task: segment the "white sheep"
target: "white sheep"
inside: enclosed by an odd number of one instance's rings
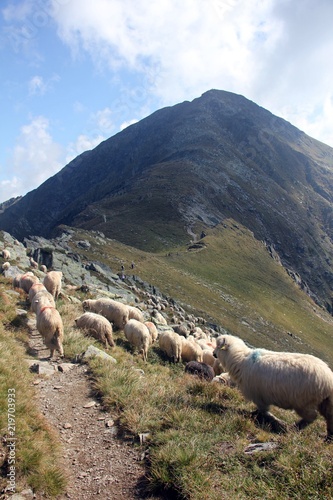
[[[158,331],[155,324],[154,323],[150,321],[143,322],[147,327],[150,333],[151,341],[152,345],[157,340],[158,336]]]
[[[24,276],[29,276],[27,275],[34,276],[32,272],[28,272],[24,274],[26,275],[20,274],[18,274],[14,276],[12,284],[13,288],[20,288],[21,277],[22,278]]]
[[[205,363],[213,367],[214,369],[214,366],[216,359],[214,356],[213,351],[210,349],[203,349],[202,353],[203,357],[202,359],[204,363]]]
[[[153,312],[153,317],[156,323],[159,324],[166,326],[167,326],[167,321],[163,315],[156,309],[154,309]]]
[[[302,429],[313,422],[319,413],[325,418],[327,426],[327,440],[333,440],[333,373],[326,363],[316,357],[306,354],[268,351],[264,349],[250,349],[240,338],[229,335],[223,335],[218,337],[214,353],[218,358],[225,371],[229,373],[231,380],[236,383],[245,398],[253,402],[257,407],[258,417],[273,419],[269,411],[269,406],[274,405],[284,409],[293,409],[302,418],[296,425],[298,429]]]
[[[130,319],[126,324],[124,328],[124,335],[131,345],[138,349],[140,354],[142,352],[144,362],[147,361],[148,351],[151,340],[150,334],[147,326],[141,322],[135,319]]]
[[[175,363],[179,362],[181,358],[182,345],[181,336],[175,332],[171,330],[167,330],[159,333],[159,346],[162,351]]]
[[[59,353],[62,358],[64,354],[63,349],[63,344],[64,332],[62,319],[59,312],[55,307],[49,306],[43,306],[39,311],[37,315],[36,322],[37,330],[41,335],[45,344],[50,350],[50,358],[52,358],[56,349]]]
[[[143,323],[144,321],[144,317],[142,311],[136,307],[128,305],[129,313],[129,319],[135,319]]]
[[[10,251],[7,249],[3,249],[2,252],[2,257],[6,260],[10,260],[11,256]]]
[[[40,271],[44,273],[47,273],[47,269],[46,265],[42,264],[41,266],[40,264]]]
[[[52,294],[55,299],[56,300],[57,300],[61,290],[62,286],[62,279],[63,273],[60,271],[49,271],[45,276],[43,282],[43,283],[48,291]]]
[[[37,316],[39,312],[44,306],[50,306],[55,307],[55,302],[53,296],[46,290],[39,290],[34,296],[31,302],[31,307],[32,311],[36,313]]]
[[[7,261],[3,263],[2,266],[2,270],[5,271],[6,271],[11,267],[10,262]]]
[[[19,282],[19,287],[25,291],[28,295],[30,289],[32,285],[39,282],[39,278],[31,273],[29,272],[28,272],[23,275],[21,275]]]
[[[185,338],[185,337],[181,336],[182,348],[181,353],[181,357],[182,361],[186,362],[193,361],[202,362],[203,360],[203,351],[201,347],[197,343]]]
[[[32,285],[29,290],[28,296],[30,304],[32,303],[33,299],[38,292],[43,290],[46,291],[47,291],[43,283],[39,282],[37,282]]]
[[[108,319],[115,327],[119,329],[123,329],[129,318],[129,311],[127,305],[115,300],[106,298],[99,299],[88,299],[82,302],[83,310],[93,312],[100,314]]]
[[[106,349],[108,349],[108,346],[113,347],[115,345],[112,334],[113,333],[111,324],[105,317],[95,313],[91,312],[86,312],[79,317],[75,319],[76,326],[103,343]]]

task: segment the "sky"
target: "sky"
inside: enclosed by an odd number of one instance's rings
[[[0,0],[0,111],[1,115],[0,152],[0,202],[23,195],[36,188],[82,152],[94,148],[101,142],[160,108],[191,100],[214,88],[240,94],[288,121],[309,135],[333,147],[333,0],[18,0]]]

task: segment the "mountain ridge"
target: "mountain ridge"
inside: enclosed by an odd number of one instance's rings
[[[206,230],[222,223],[224,219],[231,217],[251,230],[257,238],[274,247],[284,266],[300,274],[315,296],[327,306],[331,306],[330,293],[333,283],[331,264],[333,257],[333,221],[332,212],[333,190],[333,149],[313,139],[292,125],[242,96],[219,90],[210,90],[198,98],[159,110],[103,142],[93,150],[81,154],[55,175],[0,214],[0,228],[9,232],[19,239],[32,235],[51,237],[61,224],[86,229],[95,229],[126,244],[155,252],[171,248]]]

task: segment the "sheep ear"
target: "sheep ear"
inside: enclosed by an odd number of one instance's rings
[[[227,344],[225,339],[223,339],[223,343],[220,347],[220,350],[226,350],[227,348]]]

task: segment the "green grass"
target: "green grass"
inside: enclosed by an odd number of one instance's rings
[[[324,443],[326,428],[324,420],[320,418],[300,434],[291,429],[285,434],[276,434],[257,425],[250,416],[255,406],[246,402],[238,391],[221,385],[206,383],[184,374],[184,364],[172,365],[163,358],[157,346],[150,348],[147,363],[131,351],[121,332],[114,332],[115,347],[108,352],[118,361],[116,365],[97,359],[89,362],[94,389],[105,407],[117,412],[119,429],[146,455],[147,474],[146,487],[151,494],[166,493],[166,497],[193,500],[240,499],[314,499],[333,498],[332,446]],[[209,231],[202,249],[191,250],[185,245],[157,254],[140,251],[109,239],[94,245],[94,235],[79,231],[75,233],[73,244],[76,250],[75,239],[90,239],[91,248],[81,252],[84,259],[105,262],[115,272],[125,263],[125,272],[131,273],[130,262],[135,261],[135,274],[158,288],[162,293],[179,301],[187,311],[195,313],[260,347],[315,353],[333,365],[333,319],[300,291],[282,267],[270,258],[263,244],[255,240],[250,232],[230,220],[224,225]],[[83,311],[78,304],[59,301],[59,307],[65,326],[65,356],[71,361],[91,343],[103,348],[97,341],[83,336],[74,326],[74,318]],[[36,468],[29,470],[29,464],[43,463],[36,447],[21,456],[23,478],[41,492],[48,483],[46,469],[39,465],[41,485],[37,483]],[[275,442],[275,450],[248,455],[244,452],[251,443]],[[7,302],[3,302],[3,322],[8,323],[14,319],[11,303],[5,293]],[[296,418],[295,413],[274,408],[273,413],[291,425]],[[52,471],[49,489],[56,483],[57,472]],[[141,447],[139,436],[146,434],[148,439]],[[22,381],[23,390],[29,383]]]

